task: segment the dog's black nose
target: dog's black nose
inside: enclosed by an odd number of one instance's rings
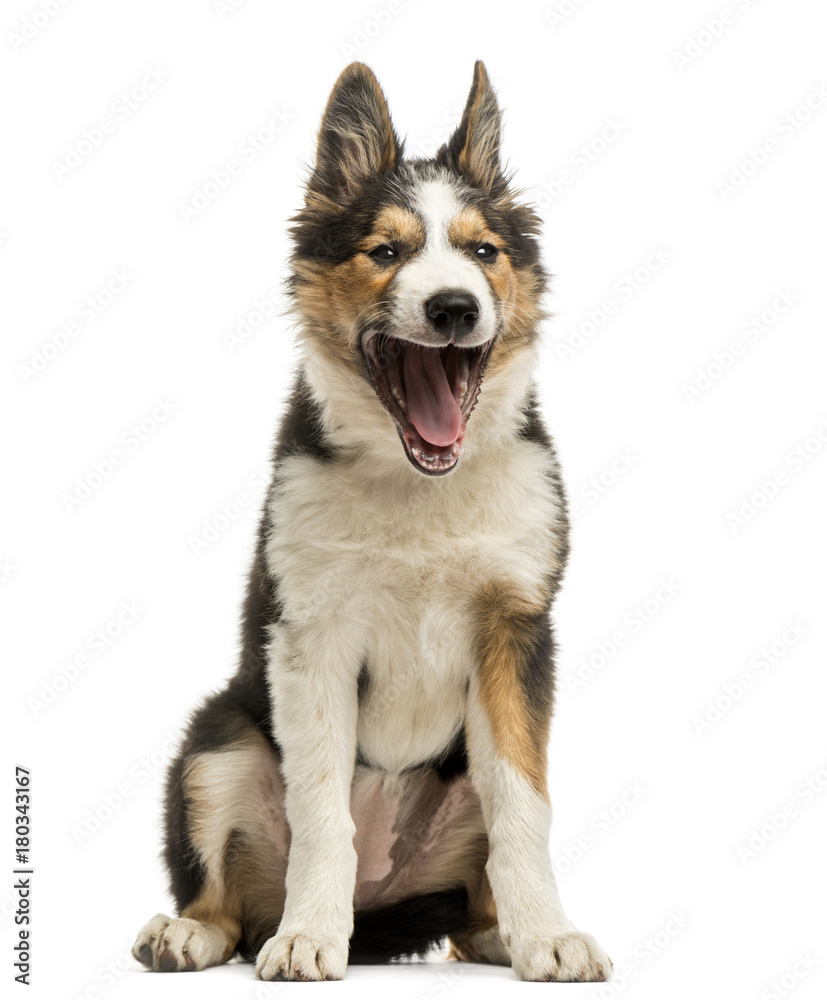
[[[447,289],[439,292],[425,303],[426,313],[434,328],[449,341],[458,341],[471,332],[480,312],[479,304],[475,297],[460,289]]]

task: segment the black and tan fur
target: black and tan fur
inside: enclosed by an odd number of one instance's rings
[[[455,959],[512,964],[523,979],[600,980],[608,975],[611,963],[593,939],[573,929],[559,904],[548,858],[547,742],[553,703],[553,640],[549,612],[569,552],[566,504],[554,450],[539,414],[531,376],[546,283],[536,238],[540,220],[519,201],[500,165],[500,112],[483,65],[477,63],[465,113],[454,135],[432,160],[406,160],[378,83],[369,68],[357,62],[343,71],[327,104],[304,206],[294,220],[291,290],[304,357],[280,428],[243,614],[241,663],[226,687],[196,711],[167,781],[165,856],[178,917],[156,916],[140,933],[133,953],[148,969],[186,972],[245,955],[263,979],[341,979],[347,963],[421,954],[447,936]]]

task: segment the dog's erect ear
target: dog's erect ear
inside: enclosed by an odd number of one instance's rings
[[[501,113],[483,62],[478,60],[475,64],[472,85],[461,121],[448,143],[448,157],[453,168],[475,186],[490,192],[498,180],[502,180],[500,160],[501,130]]]
[[[354,62],[346,67],[334,85],[324,113],[319,135],[315,168],[308,185],[310,191],[319,193],[341,206],[346,206],[357,196],[366,180],[397,165],[401,157],[402,149],[393,128],[386,99],[373,72],[364,63]]]

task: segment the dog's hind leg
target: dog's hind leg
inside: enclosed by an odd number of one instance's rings
[[[240,913],[237,900],[226,883],[223,856],[227,835],[221,828],[221,817],[226,813],[225,794],[221,774],[229,763],[237,760],[239,751],[233,747],[218,752],[219,767],[214,764],[217,753],[193,754],[185,751],[171,769],[168,783],[166,855],[180,916],[172,918],[162,913],[157,914],[140,931],[132,950],[134,957],[152,971],[196,971],[225,962],[234,952],[240,937]],[[209,788],[210,777],[215,783]]]
[[[132,949],[133,956],[152,971],[196,971],[225,962],[235,950],[233,939],[233,929],[228,920],[222,919],[220,924],[193,918],[171,918],[163,914],[157,914],[141,930]]]
[[[352,801],[352,812],[357,829],[355,840],[358,855],[355,929],[350,948],[350,962],[378,962],[409,955],[425,955],[429,947],[449,937],[452,959],[509,965],[510,958],[499,937],[496,909],[485,869],[489,849],[479,799],[466,773],[446,776],[441,767],[424,767],[394,778],[366,768],[357,768]]]
[[[275,751],[257,727],[252,722],[234,727],[228,742],[215,749],[197,750],[202,743],[194,738],[171,768],[168,784],[166,857],[180,916],[155,915],[141,930],[133,947],[134,958],[153,971],[195,971],[225,962],[240,948],[244,950],[244,933],[250,922],[250,905],[265,895],[267,903],[267,923],[271,934],[280,919],[284,896],[283,878],[288,846],[282,803],[283,791]],[[255,871],[258,891],[250,898],[249,872]]]
[[[449,934],[449,958],[460,961],[504,965],[511,965],[511,959],[499,933],[495,904],[483,863],[475,879],[469,879],[467,884],[468,894],[468,928],[460,934]]]

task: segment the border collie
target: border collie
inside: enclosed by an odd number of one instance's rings
[[[447,936],[454,959],[511,965],[522,980],[601,981],[609,976],[612,962],[592,937],[575,929],[561,907],[550,862],[547,748],[553,701],[553,640],[549,616],[567,556],[568,519],[555,451],[538,412],[532,381],[547,277],[539,259],[537,215],[519,200],[500,161],[501,114],[484,66],[477,61],[465,111],[456,131],[432,159],[405,159],[379,82],[365,64],[351,63],[337,80],[325,110],[304,205],[294,219],[290,296],[299,324],[302,359],[281,429],[243,612],[243,650],[236,675],[195,713],[167,780],[165,857],[178,916],[157,915],[140,931],[132,952],[149,970],[200,970],[239,955],[255,961],[262,980],[340,980],[349,964],[420,955]]]

